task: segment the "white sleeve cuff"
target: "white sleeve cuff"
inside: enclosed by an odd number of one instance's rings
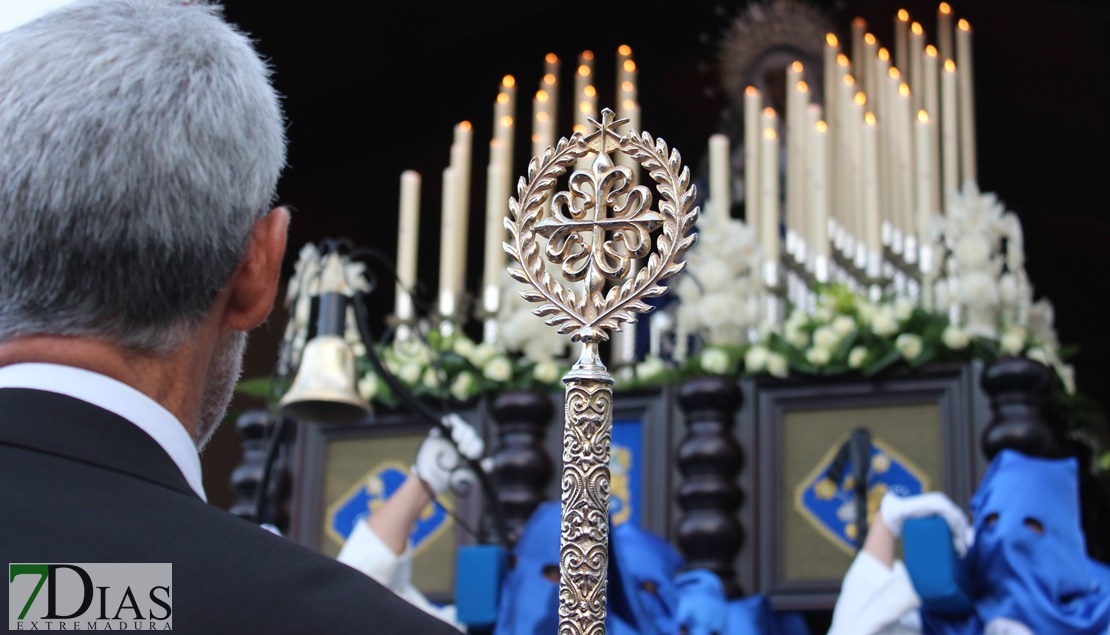
[[[893,567],[889,568],[865,551],[861,551],[854,560],[844,578],[839,596],[834,609],[832,625],[828,635],[869,635],[883,632],[887,629],[902,622],[907,613],[915,612],[921,604],[903,563],[895,560]]]
[[[359,520],[337,556],[337,560],[354,568],[373,578],[387,587],[395,588],[396,578],[398,574],[411,557],[411,550],[409,549],[399,556],[392,551],[363,520]]]

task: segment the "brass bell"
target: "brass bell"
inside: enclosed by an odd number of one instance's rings
[[[333,424],[354,423],[370,414],[370,406],[358,393],[355,381],[355,357],[350,347],[341,337],[334,335],[319,335],[306,344],[297,373],[289,390],[279,402],[284,413],[293,419],[301,422]]]

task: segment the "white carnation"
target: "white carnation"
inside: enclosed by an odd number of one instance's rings
[[[962,269],[977,269],[985,266],[990,258],[990,242],[980,235],[973,233],[966,233],[960,237],[954,253],[957,261]]]
[[[848,364],[850,368],[860,368],[866,360],[868,352],[866,348],[862,346],[855,346],[850,350],[848,358]]]
[[[691,275],[695,276],[702,285],[704,289],[711,291],[722,290],[729,288],[733,278],[732,272],[725,259],[713,259],[698,264],[697,272],[691,272]]]
[[[809,344],[809,335],[803,330],[796,328],[788,328],[784,333],[784,337],[793,347],[800,349],[807,347]]]
[[[449,389],[452,396],[459,401],[463,401],[473,396],[477,390],[477,382],[473,373],[466,371],[459,374],[452,383]]]
[[[562,372],[562,368],[556,363],[552,361],[541,361],[536,363],[533,369],[533,376],[539,381],[548,384],[552,384],[556,382],[560,379]]]
[[[497,354],[497,349],[491,344],[487,343],[483,343],[473,347],[468,359],[476,367],[482,367],[488,362]]]
[[[711,293],[704,296],[698,303],[698,309],[702,323],[711,328],[723,325],[727,323],[732,319],[733,299],[729,293]]]
[[[1025,354],[1027,358],[1038,362],[1047,367],[1052,367],[1056,357],[1050,353],[1047,349],[1041,346],[1037,346],[1029,349]]]
[[[969,337],[967,333],[957,325],[948,325],[942,333],[942,341],[946,347],[952,350],[961,350],[967,347],[969,343]]]
[[[496,382],[506,382],[512,377],[512,363],[506,355],[494,355],[482,368],[482,372],[485,377]]]
[[[1000,300],[1004,305],[1013,306],[1017,304],[1018,300],[1018,286],[1016,277],[1011,274],[1005,274],[999,278],[998,284]]]
[[[856,322],[851,316],[845,315],[838,315],[833,320],[831,324],[832,329],[842,338],[847,336],[856,330]]]
[[[766,367],[769,360],[769,351],[765,346],[759,345],[755,345],[748,349],[745,355],[745,366],[748,371],[754,373],[762,372]]]
[[[636,376],[641,380],[649,380],[661,374],[666,370],[666,366],[663,360],[659,357],[655,355],[648,355],[645,359],[636,366]]]
[[[412,386],[420,382],[422,375],[422,368],[419,364],[411,362],[402,363],[396,375],[407,385]]]
[[[1027,335],[1025,329],[1020,326],[1010,326],[1001,336],[999,342],[1000,351],[1005,354],[1010,355],[1017,355],[1024,349],[1027,339]]]
[[[729,364],[729,358],[727,353],[719,348],[712,347],[708,347],[700,354],[700,361],[702,368],[708,372],[715,374],[726,374]]]
[[[452,344],[452,350],[457,354],[469,360],[473,354],[475,346],[474,342],[465,336],[459,335],[454,338]]]
[[[959,280],[958,295],[960,302],[969,306],[978,307],[993,306],[998,303],[999,293],[997,285],[991,276],[981,271],[972,271],[962,274]]]
[[[876,311],[871,320],[871,328],[874,333],[882,337],[886,337],[892,335],[897,332],[899,326],[892,309],[887,306],[883,306]]]
[[[831,356],[828,350],[822,347],[814,346],[806,351],[806,359],[812,364],[816,366],[824,366],[828,364]]]
[[[842,338],[838,331],[830,326],[822,326],[815,330],[813,336],[813,342],[815,347],[823,349],[827,352],[835,349],[839,344]]]
[[[360,396],[367,402],[373,401],[376,396],[380,393],[380,387],[379,380],[376,374],[369,372],[357,381],[357,389]]]
[[[787,376],[788,372],[788,365],[786,357],[778,353],[773,352],[769,354],[767,361],[767,369],[770,374],[776,377],[783,378]]]
[[[923,349],[923,345],[922,338],[918,335],[909,333],[905,333],[898,336],[895,342],[896,348],[904,359],[911,361],[919,357]]]
[[[898,298],[893,305],[893,309],[896,319],[903,323],[911,317],[915,307],[914,303],[904,298]]]

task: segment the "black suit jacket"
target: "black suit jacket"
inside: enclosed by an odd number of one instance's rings
[[[172,562],[172,613],[173,633],[423,633],[458,635],[458,629],[421,611],[360,572],[201,501],[164,450],[142,430],[117,415],[77,399],[38,390],[0,389],[0,563],[57,563]]]

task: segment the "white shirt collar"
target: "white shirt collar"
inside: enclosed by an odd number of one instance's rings
[[[202,500],[206,501],[198,452],[183,424],[170,412],[151,398],[122,382],[91,371],[63,365],[43,363],[21,363],[0,368],[0,388],[19,388],[43,390],[73,397],[112,412],[134,424],[154,439],[167,453],[177,466],[190,486]]]

